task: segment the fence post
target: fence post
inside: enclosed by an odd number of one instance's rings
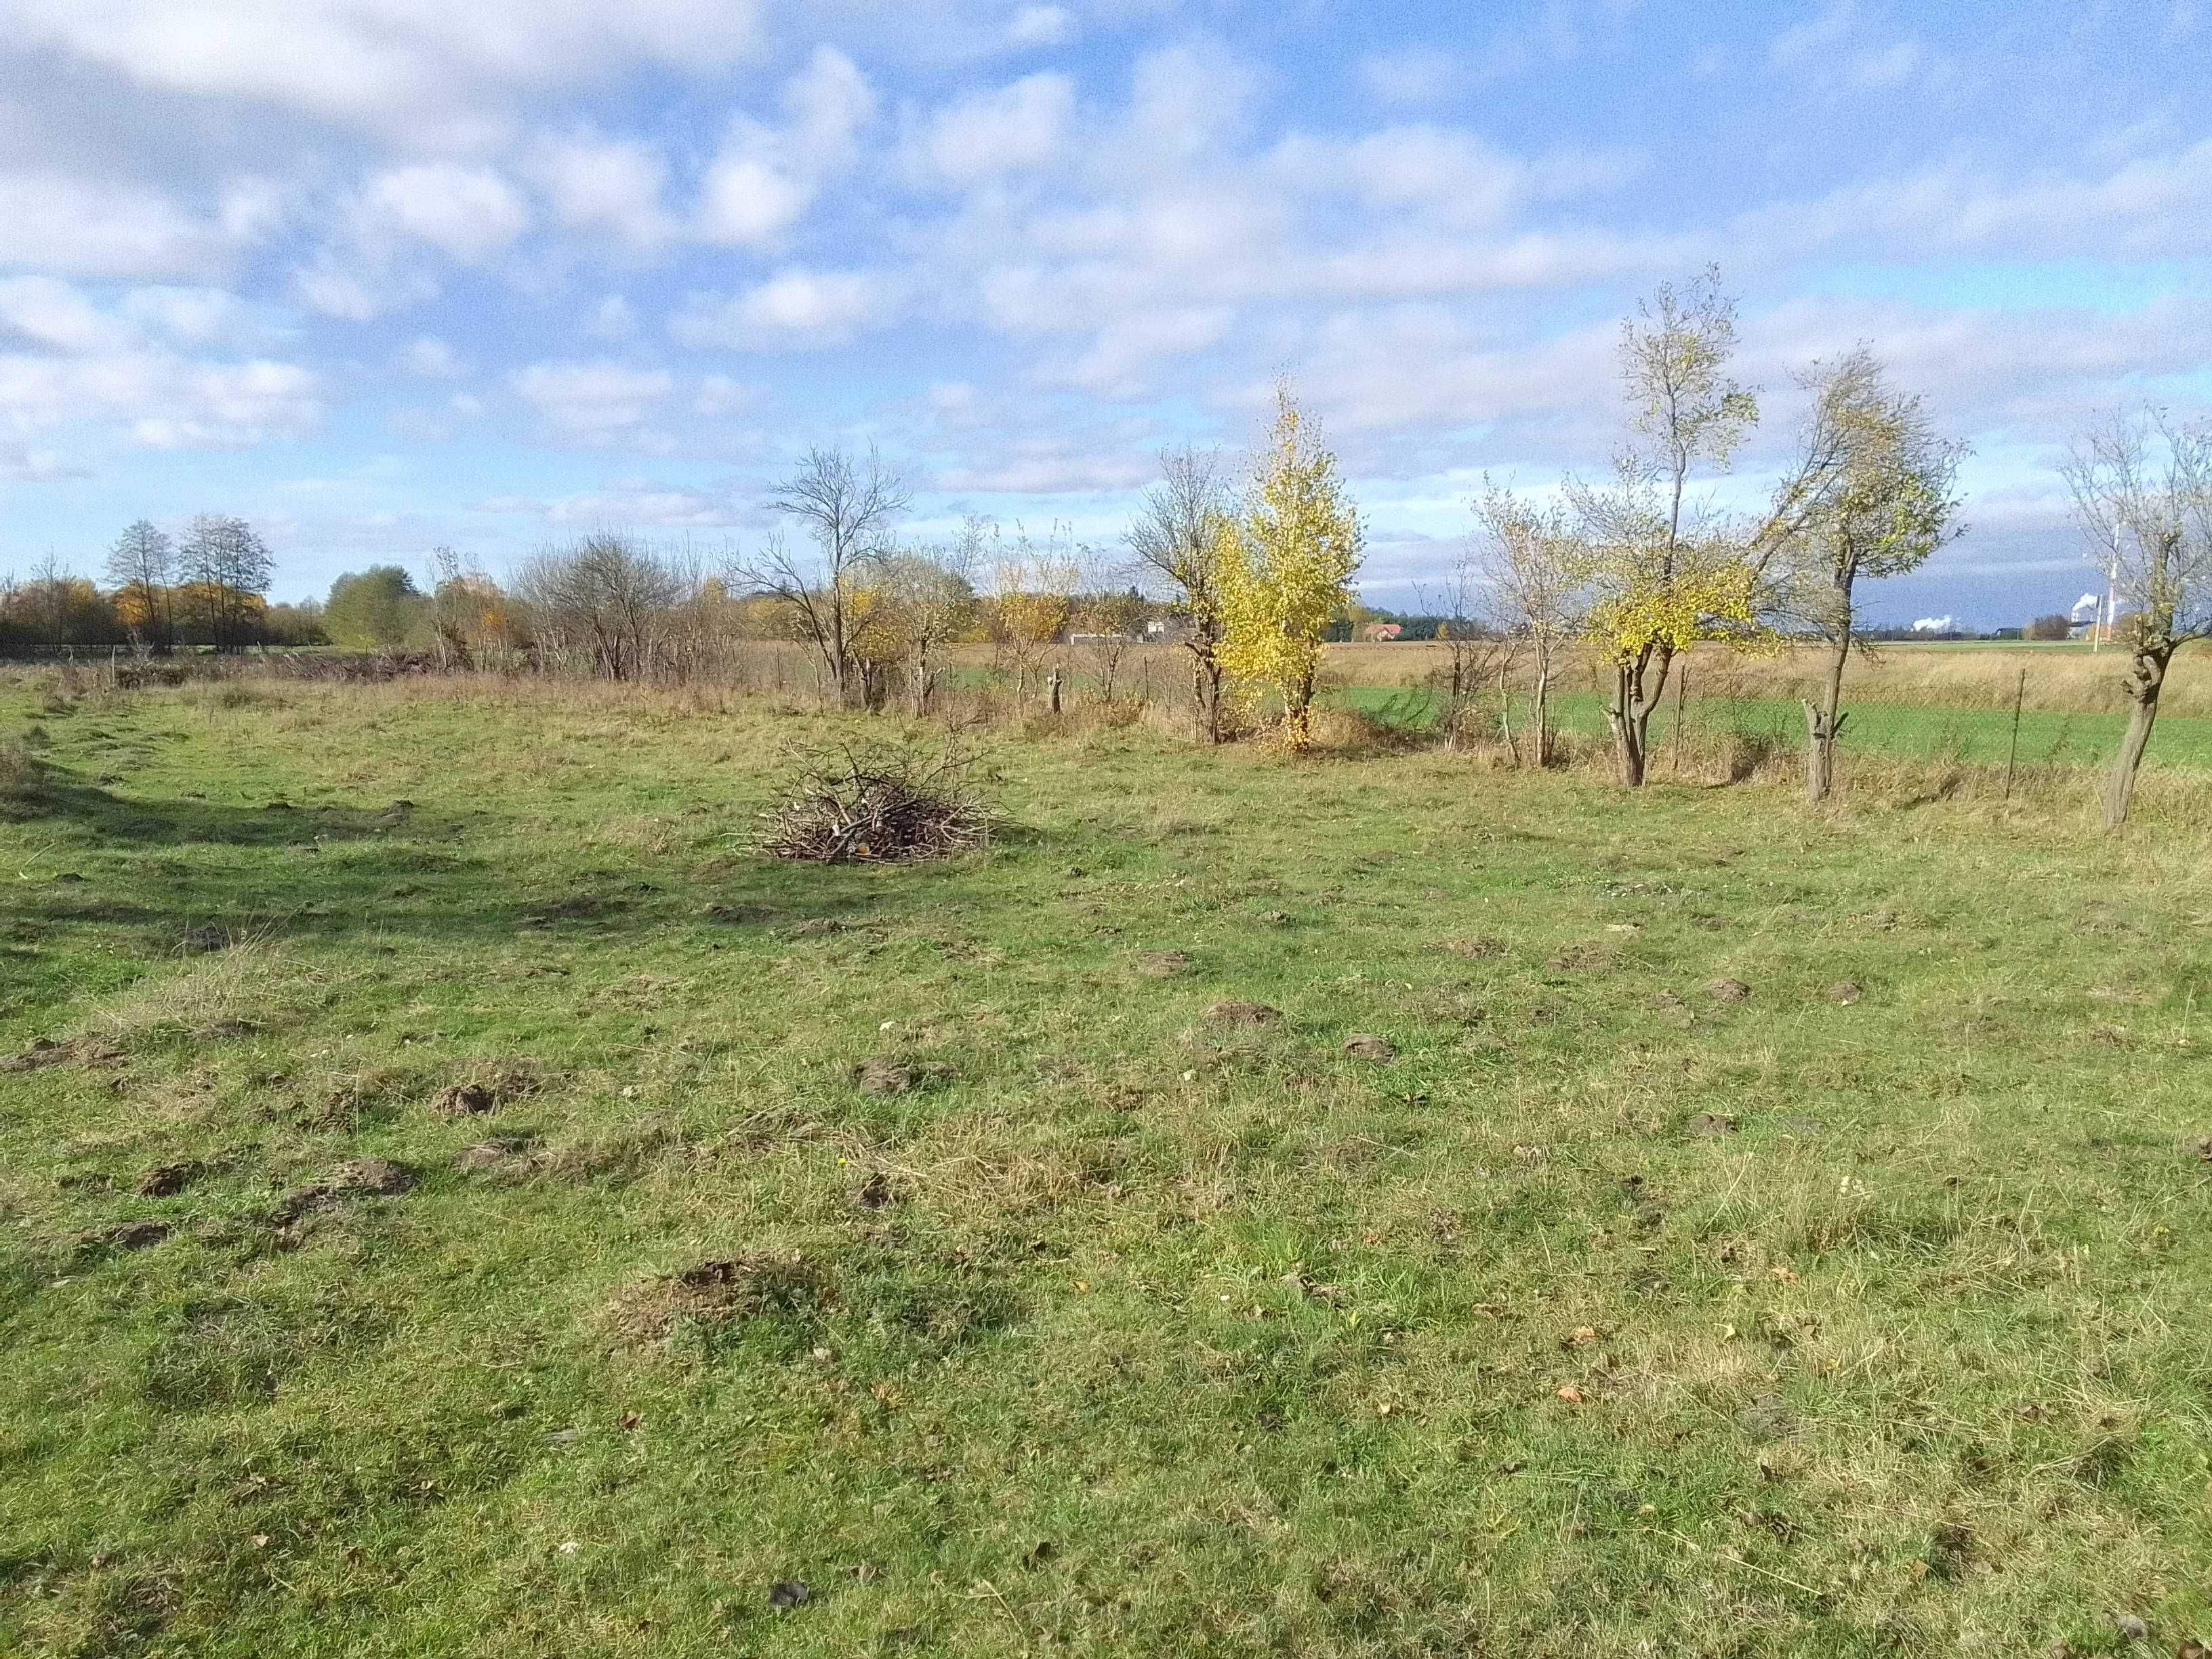
[[[2013,789],[2015,772],[2021,713],[2023,704],[2027,669],[2024,664],[2020,669],[2012,716],[2008,751],[2002,799],[2008,803]]]
[[[1680,776],[1685,700],[1689,673],[1688,665],[1686,660],[1680,667],[1677,674],[1674,729],[1672,734],[1672,775],[1677,779]]]

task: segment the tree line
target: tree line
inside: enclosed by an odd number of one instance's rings
[[[0,652],[128,647],[142,652],[167,652],[181,647],[235,650],[256,644],[309,642],[316,634],[315,620],[295,607],[268,605],[276,561],[270,549],[248,522],[234,516],[207,513],[195,517],[177,538],[142,519],[125,528],[108,551],[104,566],[105,590],[49,554],[26,577],[0,572]]]
[[[1310,745],[1324,642],[1352,633],[1365,532],[1334,451],[1285,381],[1262,441],[1242,466],[1192,446],[1168,452],[1119,548],[1089,548],[1062,529],[1037,538],[976,518],[933,542],[901,533],[911,496],[875,454],[813,448],[765,503],[781,530],[711,570],[698,555],[606,532],[532,555],[502,585],[438,549],[425,586],[397,565],[341,576],[322,607],[269,607],[270,551],[242,520],[204,514],[176,542],[143,521],[125,532],[108,557],[109,592],[51,568],[0,590],[0,644],[127,641],[143,649],[240,645],[286,633],[359,649],[418,649],[463,665],[500,651],[563,659],[616,680],[684,669],[717,640],[771,637],[801,646],[835,702],[854,711],[927,713],[953,645],[982,643],[1017,694],[1058,699],[1057,649],[1081,643],[1110,699],[1128,648],[1140,638],[1171,639],[1185,653],[1195,723],[1208,743],[1265,727],[1293,750]],[[1762,418],[1759,395],[1735,379],[1736,307],[1710,266],[1685,284],[1663,284],[1621,325],[1617,352],[1624,421],[1609,466],[1537,489],[1487,478],[1443,589],[1419,596],[1428,634],[1448,646],[1439,678],[1450,744],[1479,688],[1515,674],[1534,691],[1516,756],[1539,768],[1553,759],[1552,696],[1569,661],[1597,660],[1616,777],[1632,790],[1649,776],[1652,722],[1684,654],[1701,644],[1757,653],[1814,641],[1825,649],[1819,690],[1803,699],[1808,796],[1831,792],[1850,653],[1863,644],[1863,585],[1918,568],[1963,531],[1957,479],[1966,447],[1938,433],[1925,404],[1863,345],[1799,371],[1804,411],[1773,482],[1751,506],[1718,486]],[[2124,818],[2173,654],[2212,631],[2212,431],[2148,411],[2117,416],[2075,447],[2063,469],[2077,520],[2115,596],[2130,719],[2105,797],[2108,820]]]

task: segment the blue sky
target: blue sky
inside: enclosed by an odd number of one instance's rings
[[[52,553],[88,572],[123,522],[223,509],[252,517],[279,553],[279,596],[319,593],[339,571],[451,544],[496,574],[536,545],[608,526],[741,552],[765,527],[757,502],[807,443],[875,444],[914,488],[917,536],[975,512],[1113,543],[1166,442],[1249,442],[1273,375],[1290,373],[1341,451],[1370,521],[1369,599],[1400,605],[1450,562],[1484,473],[1537,487],[1602,466],[1620,426],[1610,352],[1619,317],[1656,283],[1716,259],[1742,301],[1742,375],[1762,389],[1767,419],[1723,490],[1755,494],[1797,417],[1792,370],[1865,339],[1973,450],[1966,539],[1873,601],[1879,618],[2004,623],[2069,605],[2087,584],[2054,468],[2069,434],[2122,401],[2212,409],[2212,8],[2202,2],[1729,4],[1647,0],[1337,5],[1103,0],[0,0],[0,574]]]

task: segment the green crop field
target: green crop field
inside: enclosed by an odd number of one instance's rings
[[[2212,849],[2155,799],[2117,839],[2069,817],[1862,794],[1815,814],[1783,787],[1661,783],[1629,799],[1587,770],[1529,777],[1431,750],[1286,760],[1255,745],[1208,753],[1129,726],[1000,739],[984,762],[1003,822],[988,852],[930,865],[823,868],[767,862],[750,845],[779,750],[859,728],[760,701],[582,685],[235,684],[117,696],[0,688],[0,1652],[83,1656],[1911,1655],[2189,1652],[2212,1620]]]

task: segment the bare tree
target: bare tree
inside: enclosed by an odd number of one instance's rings
[[[1582,555],[1562,511],[1525,501],[1509,489],[1489,485],[1482,497],[1472,504],[1479,523],[1480,551],[1500,629],[1525,645],[1529,659],[1533,697],[1529,763],[1540,769],[1550,763],[1552,750],[1551,691],[1555,679],[1583,624]]]
[[[150,647],[167,651],[173,641],[170,590],[173,579],[175,556],[171,538],[143,518],[125,528],[110,550],[105,573],[117,591],[118,606],[135,647],[142,653]]]
[[[1066,525],[1055,525],[1042,541],[1034,538],[1018,524],[1011,542],[994,543],[988,614],[999,672],[1012,678],[1018,699],[1026,697],[1045,657],[1060,643],[1068,627],[1088,554]],[[1058,681],[1056,670],[1051,684],[1056,698]]]
[[[1169,587],[1174,616],[1188,630],[1183,642],[1193,659],[1193,693],[1200,725],[1211,743],[1224,740],[1224,671],[1218,654],[1227,628],[1217,557],[1220,529],[1230,512],[1229,491],[1217,452],[1186,447],[1163,452],[1161,480],[1146,493],[1138,519],[1127,533],[1127,542],[1140,569]]]
[[[939,671],[936,653],[975,625],[977,605],[973,580],[988,544],[990,528],[986,520],[970,516],[951,544],[906,549],[884,560],[878,590],[891,609],[896,635],[906,659],[910,710],[917,719],[927,713]]]
[[[1793,468],[1761,532],[1765,546],[1789,566],[1790,608],[1832,647],[1827,673],[1819,701],[1802,699],[1808,725],[1807,789],[1809,800],[1820,801],[1832,789],[1836,739],[1848,716],[1840,708],[1843,679],[1856,625],[1856,582],[1911,572],[1960,532],[1954,488],[1965,447],[1936,436],[1919,397],[1894,392],[1872,351],[1863,345],[1829,364],[1817,364],[1802,379],[1814,396]]]
[[[2109,829],[2123,823],[2128,814],[2139,769],[2154,728],[2168,666],[2176,650],[2191,641],[2212,636],[2212,426],[2179,428],[2160,411],[2121,415],[2076,443],[2063,470],[2093,562],[2109,574],[2121,605],[2120,641],[2130,658],[2124,686],[2130,702],[2130,720],[2105,793],[2104,820]]]
[[[647,670],[649,653],[675,610],[696,595],[699,586],[697,564],[687,556],[658,553],[617,534],[601,532],[564,549],[546,550],[532,556],[517,574],[516,592],[531,610],[540,638],[556,648],[587,651],[593,672],[618,681],[636,678]]]
[[[238,650],[248,642],[273,577],[274,560],[270,550],[244,519],[204,513],[193,518],[178,550],[179,572],[185,586],[190,614],[210,642],[223,650]]]
[[[1495,684],[1502,692],[1511,663],[1518,653],[1519,640],[1492,625],[1483,614],[1482,594],[1485,569],[1474,545],[1463,544],[1441,584],[1413,583],[1414,606],[1419,611],[1439,617],[1435,640],[1444,647],[1444,663],[1425,677],[1426,687],[1438,701],[1438,725],[1445,750],[1456,751],[1462,744],[1483,689]]]
[[[771,538],[757,558],[737,567],[735,579],[789,611],[795,630],[817,653],[841,708],[857,708],[867,704],[869,676],[860,652],[855,599],[876,566],[893,550],[895,523],[910,499],[896,479],[884,473],[874,449],[859,466],[843,450],[814,447],[766,505],[795,522],[815,552],[811,561],[780,538]]]

